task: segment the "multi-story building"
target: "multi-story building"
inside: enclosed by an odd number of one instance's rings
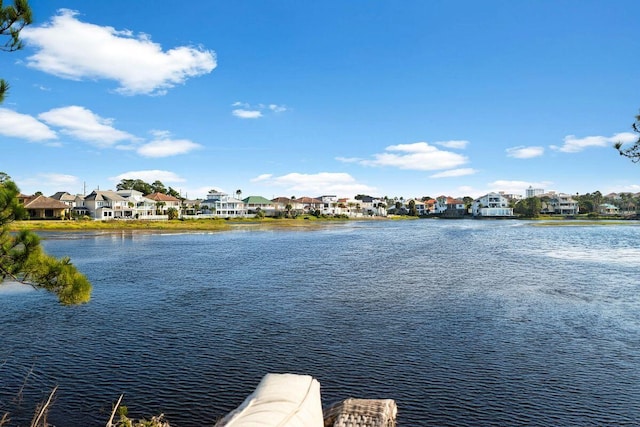
[[[544,194],[544,189],[537,188],[533,188],[531,185],[529,188],[525,190],[525,197],[528,198],[533,197]]]
[[[513,208],[509,208],[509,202],[507,198],[498,193],[492,192],[474,200],[472,207],[472,213],[474,217],[513,217]]]
[[[201,206],[204,210],[204,214],[209,213],[214,216],[223,217],[241,217],[246,215],[246,210],[244,202],[225,193],[213,190],[209,192],[206,199],[201,202]]]

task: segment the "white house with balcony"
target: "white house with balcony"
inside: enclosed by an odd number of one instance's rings
[[[84,207],[89,211],[89,215],[94,219],[99,220],[112,220],[116,218],[123,218],[125,210],[128,209],[128,202],[124,197],[111,190],[103,191],[95,190],[84,198]]]
[[[474,200],[472,207],[472,213],[474,217],[491,218],[514,217],[513,208],[509,208],[509,199],[498,193],[492,192]]]
[[[124,210],[124,218],[143,219],[156,219],[156,215],[155,211],[156,207],[156,202],[144,196],[142,192],[132,189],[127,190],[119,190],[115,192],[126,199],[128,209]]]
[[[542,213],[546,213],[564,215],[577,215],[579,212],[579,203],[575,200],[574,200],[570,194],[550,192],[539,196],[542,200],[544,198],[542,209]]]
[[[84,197],[83,206],[88,212],[89,216],[97,220],[128,219],[167,219],[166,215],[155,215],[155,202],[145,197],[141,192],[134,190],[121,190],[117,192],[109,190],[105,191],[99,190],[96,190]]]
[[[212,190],[207,195],[206,199],[201,202],[200,205],[205,214],[210,214],[216,217],[232,218],[245,216],[247,213],[245,205],[243,201],[228,195],[229,194],[223,192]]]

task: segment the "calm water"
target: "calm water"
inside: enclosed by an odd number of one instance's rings
[[[163,412],[176,427],[209,425],[240,403],[266,372],[308,373],[320,380],[324,404],[348,397],[396,398],[399,408],[399,424],[404,426],[605,425],[640,425],[640,225],[540,227],[517,221],[425,221],[349,222],[311,231],[274,231],[249,227],[235,232],[191,234],[46,234],[45,249],[55,256],[69,255],[95,286],[91,303],[78,307],[61,307],[46,292],[4,290],[0,295],[0,411],[11,410],[15,421],[30,419],[34,406],[55,384],[60,387],[49,420],[58,427],[104,426],[112,406],[122,392],[132,415],[139,417]]]

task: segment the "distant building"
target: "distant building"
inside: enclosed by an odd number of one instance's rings
[[[532,188],[532,186],[530,186],[525,192],[525,197],[528,198],[533,197],[544,194],[544,189],[536,188]]]
[[[474,217],[513,217],[513,209],[509,207],[509,200],[505,197],[498,193],[494,193],[492,192],[474,200],[472,207],[472,213]]]
[[[579,203],[568,194],[562,193],[548,192],[550,193],[543,194],[538,197],[547,199],[542,204],[542,213],[565,215],[577,215],[579,212]]]
[[[244,202],[225,193],[216,191],[210,191],[208,194],[206,199],[201,202],[201,207],[211,212],[211,215],[223,217],[240,217],[245,215],[246,211]]]

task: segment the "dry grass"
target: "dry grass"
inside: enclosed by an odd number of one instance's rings
[[[138,230],[178,232],[189,231],[223,231],[245,226],[260,227],[290,228],[313,227],[330,223],[349,221],[345,219],[318,218],[310,216],[293,219],[274,219],[270,218],[258,219],[211,219],[152,221],[130,220],[95,221],[30,220],[13,222],[10,226],[11,231],[29,230],[34,231],[107,231]]]

